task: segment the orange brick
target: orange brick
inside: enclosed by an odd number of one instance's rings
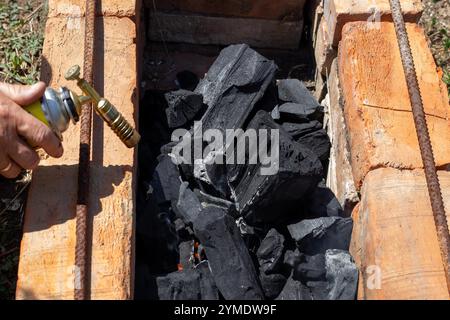
[[[361,203],[354,211],[354,225],[350,250],[360,270],[360,283],[358,295],[360,299],[376,300],[381,299],[449,299],[444,270],[424,174],[422,170],[400,170],[388,168],[382,168],[370,172],[363,183]],[[440,171],[439,175],[444,200],[447,211],[447,221],[450,216],[450,172]],[[379,275],[380,282],[376,281]]]
[[[341,38],[342,29],[347,22],[366,21],[371,17],[375,17],[374,12],[378,12],[379,16],[382,21],[391,20],[390,7],[389,0],[324,0],[324,16],[327,22],[328,27],[329,41],[333,46],[337,47]],[[423,11],[423,6],[421,0],[405,0],[401,2],[405,20],[409,22],[417,22],[420,18]],[[376,8],[376,11],[372,11],[372,8]]]
[[[359,188],[366,174],[371,170],[381,167],[389,167],[411,169],[423,167],[407,88],[393,23],[385,22],[381,23],[380,29],[367,29],[364,22],[354,22],[346,25],[343,31],[343,37],[339,49],[339,76],[343,94],[345,123],[348,127],[352,168],[356,186]],[[447,91],[436,70],[436,66],[422,29],[415,24],[406,24],[414,58],[436,162],[438,166],[443,167],[450,163],[450,111]]]

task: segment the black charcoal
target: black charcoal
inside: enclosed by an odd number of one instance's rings
[[[264,292],[265,297],[268,299],[275,299],[280,293],[283,289],[287,281],[287,278],[282,274],[267,274],[261,271],[260,276],[260,280],[261,286]]]
[[[158,158],[159,162],[155,170],[151,184],[153,190],[152,192],[158,204],[166,202],[170,202],[178,199],[179,191],[181,183],[182,183],[179,170],[177,165],[173,163],[171,157],[167,155],[162,155]]]
[[[193,191],[189,188],[189,184],[187,182],[183,182],[180,186],[178,200],[174,204],[174,210],[177,215],[187,224],[193,223],[197,218],[199,214],[202,209],[202,206],[199,200]]]
[[[188,269],[171,273],[165,276],[157,277],[156,281],[158,288],[158,295],[160,300],[202,300],[202,294],[200,285],[201,277],[200,273],[197,271],[192,269]]]
[[[190,269],[192,269],[194,263],[190,260],[193,256],[194,246],[194,240],[187,240],[189,241],[184,241],[179,244],[179,261],[178,265],[182,267],[183,270]]]
[[[339,202],[334,194],[324,183],[320,183],[315,189],[313,193],[309,196],[306,202],[307,206],[305,210],[309,216],[316,217],[322,217],[343,216],[343,210]]]
[[[278,96],[281,101],[295,103],[303,105],[307,110],[315,109],[319,108],[320,105],[314,97],[301,81],[297,79],[286,79],[277,81],[278,91]]]
[[[284,246],[285,237],[275,229],[271,229],[267,234],[261,244],[256,254],[257,256],[261,271],[267,274],[274,273],[280,270],[280,268],[283,262]]]
[[[219,300],[219,292],[212,275],[210,270],[208,261],[203,261],[196,266],[196,270],[200,273],[201,278],[200,279],[200,286],[202,298],[204,300]]]
[[[194,189],[194,192],[200,201],[202,205],[202,207],[212,206],[216,206],[224,209],[227,210],[230,215],[236,218],[238,218],[238,216],[235,204],[227,200],[210,195],[198,189]]]
[[[195,91],[204,97],[204,101],[209,107],[202,119],[204,130],[209,129],[218,129],[224,132],[225,129],[232,129],[241,127],[257,102],[261,99],[269,84],[273,81],[277,67],[274,62],[265,58],[245,44],[232,45],[222,50],[219,56],[209,70],[204,79],[201,80]]]
[[[310,281],[326,281],[325,258],[325,254],[318,254],[313,256],[301,255],[300,261],[294,268],[293,278],[302,282],[302,283],[306,283]]]
[[[291,276],[287,281],[283,289],[279,295],[276,299],[277,300],[312,300],[314,299],[310,290],[306,285],[302,284],[300,281],[294,280]]]
[[[170,128],[176,128],[181,127],[185,125],[190,121],[194,119],[198,112],[202,109],[203,105],[203,98],[201,94],[196,93],[189,91],[180,89],[180,90],[167,93],[165,96],[168,104],[168,108],[166,110],[168,124]]]
[[[233,193],[238,209],[249,223],[273,222],[278,220],[280,208],[290,204],[296,206],[297,201],[303,198],[322,178],[323,172],[323,168],[321,163],[317,156],[308,148],[295,142],[282,128],[273,121],[268,113],[263,111],[259,111],[252,120],[248,127],[256,130],[265,129],[269,132],[273,129],[279,129],[279,160],[273,163],[272,172],[263,173],[261,170],[262,166],[261,162],[255,165],[248,165],[241,179],[236,183],[232,184]]]
[[[305,105],[297,103],[284,103],[278,107],[279,121],[284,122],[298,122],[303,123],[308,122],[312,120],[321,120],[323,117],[323,107],[319,105],[315,106]],[[278,114],[274,109],[273,113]]]
[[[309,255],[313,255],[323,253],[328,249],[335,249],[348,250],[349,248],[353,224],[352,218],[330,217],[322,217],[315,219],[306,219],[296,224],[292,224],[287,227],[293,239],[297,241],[298,248],[301,252]]]
[[[194,230],[196,235],[206,251],[206,255],[216,284],[224,298],[234,300],[238,299],[253,300],[259,300],[264,298],[252,260],[233,218],[223,209],[216,207],[208,207],[203,209],[194,223]]]
[[[299,138],[297,142],[302,144],[310,148],[318,157],[322,161],[328,161],[331,147],[331,143],[328,135],[326,131],[322,129],[305,135]]]
[[[348,252],[340,250],[327,250],[325,255],[326,275],[328,286],[328,300],[354,300],[356,297],[358,282],[358,270],[351,256]]]
[[[322,129],[323,125],[318,121],[309,121],[311,122],[301,123],[294,123],[288,122],[282,123],[282,126],[284,130],[292,136],[295,141],[298,141],[298,139],[306,135]]]

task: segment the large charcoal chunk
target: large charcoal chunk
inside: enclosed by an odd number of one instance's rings
[[[153,191],[154,197],[158,204],[166,202],[170,202],[178,198],[179,190],[182,181],[180,175],[178,167],[173,162],[169,155],[161,155],[159,158],[159,162],[155,170],[151,184]]]
[[[341,216],[343,215],[343,211],[342,207],[334,194],[324,183],[320,183],[314,191],[308,198],[306,202],[307,206],[305,210],[310,216],[317,217],[324,217]]]
[[[322,161],[328,161],[330,153],[331,143],[328,135],[326,131],[322,129],[303,136],[298,139],[297,142],[302,144],[310,148],[318,157]]]
[[[203,209],[194,223],[194,231],[206,251],[206,255],[216,284],[225,299],[236,300],[236,299],[259,300],[264,298],[263,294],[258,282],[258,277],[251,258],[234,220],[224,209],[212,206]]]
[[[278,271],[283,261],[284,245],[285,240],[283,235],[279,233],[276,229],[271,229],[267,234],[260,246],[256,254],[257,256],[261,271],[267,274],[274,273]]]
[[[201,295],[200,284],[200,274],[194,270],[184,270],[182,271],[174,272],[167,275],[163,277],[157,277],[156,281],[158,289],[158,295],[160,300],[199,300],[203,297]]]
[[[170,92],[164,95],[168,104],[168,108],[166,110],[167,119],[169,127],[172,128],[182,127],[194,118],[203,107],[203,98],[201,94],[196,93],[189,91],[180,89],[176,91]]]
[[[276,107],[272,112],[272,117],[282,122],[298,122],[303,123],[308,122],[311,120],[319,120],[323,118],[323,107],[319,105],[314,107],[297,103],[286,103]]]
[[[203,125],[203,129],[218,129],[224,132],[225,129],[229,129],[240,128],[258,100],[263,96],[269,84],[273,81],[277,67],[273,61],[269,60],[262,56],[245,44],[232,45],[222,50],[219,56],[209,70],[204,79],[201,80],[195,91],[204,96],[204,101],[209,107],[202,119]]]
[[[194,192],[200,201],[202,206],[202,207],[215,206],[225,209],[232,216],[237,219],[239,217],[238,216],[235,204],[227,200],[221,199],[223,198],[218,198],[208,194],[198,189],[194,189]]]
[[[296,265],[294,269],[293,278],[296,280],[302,281],[302,283],[307,283],[310,281],[322,281],[326,280],[325,259],[325,254],[319,254],[312,256],[308,256],[302,254],[300,262]]]
[[[328,249],[335,249],[348,250],[349,248],[353,224],[352,218],[330,217],[322,217],[315,219],[306,219],[296,224],[290,225],[287,227],[293,239],[296,240],[300,251],[306,254],[313,255],[323,253]]]
[[[282,274],[267,274],[261,271],[260,276],[260,280],[261,286],[264,292],[265,297],[268,299],[274,299],[280,294],[284,287],[287,281],[287,278]]]
[[[282,80],[278,80],[277,82],[279,99],[285,102],[289,102],[299,104],[305,107],[305,109],[312,110],[320,108],[320,105],[314,97],[305,86],[304,84],[297,79],[286,79]]]
[[[292,136],[295,141],[297,141],[302,137],[306,135],[322,129],[323,125],[318,121],[309,121],[311,122],[301,123],[294,123],[288,122],[282,123],[282,126],[284,130]]]
[[[278,170],[274,170],[273,174],[263,175],[261,169],[263,166],[261,162],[255,165],[248,165],[237,183],[232,184],[233,194],[239,210],[248,222],[256,223],[277,221],[279,217],[278,213],[280,209],[290,204],[294,206],[297,201],[301,199],[322,179],[323,173],[323,168],[321,163],[317,156],[308,148],[294,141],[291,136],[275,123],[268,113],[263,111],[259,111],[249,124],[248,128],[257,130],[266,129],[270,134],[271,130],[279,130],[279,158],[276,162],[278,165]]]
[[[287,281],[282,291],[276,299],[277,300],[314,300],[314,298],[309,288],[307,287],[299,281],[295,280],[291,277],[287,280]]]
[[[171,273],[165,276],[157,277],[156,282],[158,289],[158,296],[160,300],[218,300],[219,294],[209,270],[207,262],[201,264],[195,269],[187,269]]]
[[[189,185],[187,182],[183,182],[179,188],[179,192],[178,199],[175,203],[174,210],[180,218],[182,218],[185,223],[190,224],[196,220],[202,209],[202,206],[199,200],[193,191],[189,189]]]
[[[358,281],[358,270],[351,256],[348,252],[340,250],[327,250],[325,256],[326,272],[326,276],[328,284],[328,299],[333,300],[354,300],[356,297]]]

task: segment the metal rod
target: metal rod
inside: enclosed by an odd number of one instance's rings
[[[447,288],[450,294],[450,272],[449,268],[450,262],[450,237],[441,190],[438,177],[431,143],[425,115],[423,103],[418,82],[409,40],[399,0],[390,0],[392,15],[398,40],[399,47],[409,94],[411,102],[413,115],[419,143],[427,183],[430,200],[437,232],[438,239],[447,283]]]
[[[88,287],[86,274],[87,266],[87,232],[88,210],[90,170],[90,157],[92,110],[92,104],[87,104],[82,106],[81,117],[80,140],[79,158],[78,179],[78,189],[76,213],[76,238],[75,261],[75,267],[74,300],[86,300],[88,293],[87,291]],[[84,60],[83,71],[84,77],[89,83],[93,83],[94,48],[95,30],[95,16],[96,0],[86,0],[85,28],[84,51]]]

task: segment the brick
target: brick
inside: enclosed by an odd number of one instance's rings
[[[322,75],[327,75],[330,70],[331,64],[337,55],[337,50],[331,46],[330,42],[329,44],[327,25],[325,19],[322,19],[319,25],[314,49],[315,53],[316,67]]]
[[[222,1],[200,0],[145,0],[146,6],[154,10],[154,3],[158,10],[162,10],[168,12],[172,12],[193,13],[205,15],[251,18],[274,20],[293,21],[301,20],[303,16],[303,10],[306,0],[280,0],[276,1],[270,0],[232,0]]]
[[[342,29],[346,23],[358,21],[368,21],[369,18],[379,16],[382,22],[392,20],[391,15],[389,0],[324,0],[324,16],[327,22],[328,27],[329,41],[334,47],[337,47],[341,38]],[[423,6],[421,0],[407,0],[401,1],[402,11],[404,14],[405,21],[412,22],[417,22],[420,18],[423,11]]]
[[[337,59],[335,59],[332,64],[328,79],[329,95],[329,106],[328,111],[329,117],[328,132],[332,145],[330,153],[330,162],[327,183],[329,188],[333,191],[344,210],[346,215],[350,215],[354,207],[359,201],[358,194],[354,182],[350,161],[350,151],[348,141],[348,133],[343,114],[343,103],[341,97],[341,90],[338,72]]]
[[[141,0],[109,0],[107,1],[97,1],[97,15],[121,17],[134,17],[139,11]],[[86,2],[85,0],[49,0],[49,8],[48,17],[77,17],[84,16],[85,12]]]
[[[381,167],[391,167],[403,169],[423,168],[408,92],[393,24],[388,22],[382,22],[379,29],[366,29],[364,22],[352,22],[344,26],[343,37],[339,49],[339,75],[343,96],[345,121],[348,128],[352,170],[357,188],[359,188],[365,176],[370,170]],[[421,91],[436,162],[439,167],[443,167],[450,163],[450,111],[446,86],[441,80],[424,34],[421,28],[415,24],[408,23],[407,27]]]
[[[410,170],[400,170],[389,168],[382,168],[370,172],[364,182],[361,203],[353,216],[354,224],[350,250],[360,270],[360,283],[358,295],[360,299],[376,300],[381,299],[397,299],[401,300],[418,299],[449,299],[444,270],[424,174],[422,169]],[[439,174],[448,220],[450,205],[450,172],[442,171]],[[375,279],[376,275],[380,276],[379,288]]]
[[[72,299],[74,290],[75,215],[79,146],[79,126],[72,126],[64,134],[64,156],[60,159],[43,159],[39,168],[33,172],[33,180],[29,192],[24,223],[24,233],[21,245],[16,299]],[[134,150],[127,149],[98,116],[94,115],[93,129],[89,210],[92,239],[88,246],[92,249],[89,255],[91,260],[90,279],[90,298],[95,299],[130,299],[133,292],[134,231],[133,227],[135,207],[134,188],[136,173]],[[135,124],[138,99],[135,90],[137,85],[136,56],[136,25],[130,18],[108,17],[97,17],[97,25],[94,76],[95,87],[116,106],[131,123]],[[64,85],[75,91],[80,92],[74,83],[65,81],[63,75],[72,64],[82,64],[84,43],[84,19],[77,17],[52,17],[47,20],[41,78],[54,88]]]

